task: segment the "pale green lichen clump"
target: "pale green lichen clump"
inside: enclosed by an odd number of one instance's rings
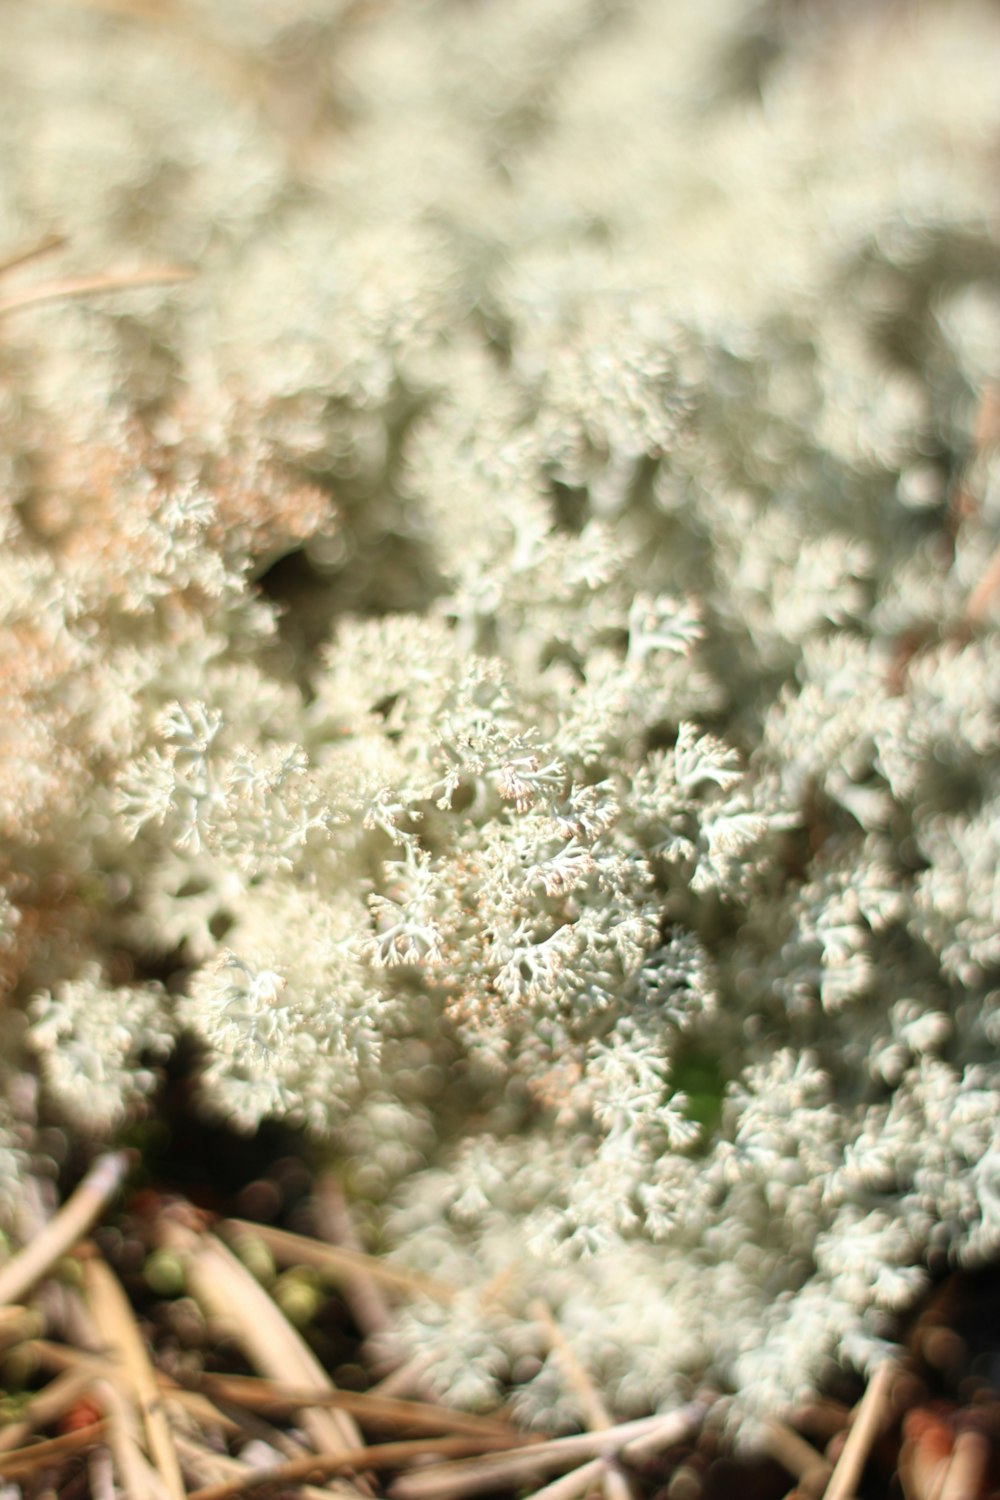
[[[0,59],[0,201],[10,246],[60,227],[73,270],[182,262],[197,271],[189,285],[10,313],[0,325],[2,974],[6,990],[3,1179],[12,1197],[36,1156],[28,1075],[75,1127],[104,1138],[150,1098],[160,1061],[185,1031],[203,1044],[203,1107],[246,1129],[283,1117],[326,1139],[357,1202],[374,1206],[395,1255],[464,1290],[452,1304],[412,1304],[402,1328],[448,1399],[481,1404],[513,1378],[527,1419],[569,1423],[579,1412],[525,1310],[540,1295],[616,1413],[657,1408],[706,1375],[740,1393],[743,1409],[784,1407],[839,1355],[864,1368],[879,1357],[932,1264],[979,1260],[1000,1248],[997,1043],[1000,1039],[1000,655],[988,579],[1000,532],[1000,267],[995,236],[1000,16],[972,3],[872,7],[581,0],[166,4],[163,18],[12,0]],[[42,262],[2,276],[0,297],[47,273]]]

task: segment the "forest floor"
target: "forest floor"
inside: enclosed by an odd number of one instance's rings
[[[0,1269],[0,1471],[4,1500],[33,1496],[75,1500],[220,1500],[339,1494],[405,1500],[526,1496],[547,1500],[731,1500],[986,1500],[1000,1493],[1000,1276],[996,1267],[943,1275],[901,1331],[901,1354],[867,1385],[843,1371],[822,1395],[762,1427],[756,1452],[738,1454],[723,1429],[724,1396],[705,1390],[679,1411],[552,1439],[520,1429],[507,1406],[487,1413],[454,1411],[434,1401],[426,1367],[393,1346],[393,1307],[423,1289],[414,1277],[361,1249],[334,1174],[315,1170],[287,1131],[266,1130],[249,1140],[181,1113],[150,1167],[127,1150],[102,1157],[35,1237]],[[548,1332],[571,1380],[588,1383],[551,1318]]]

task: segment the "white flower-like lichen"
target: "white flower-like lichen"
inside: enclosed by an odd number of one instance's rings
[[[706,1375],[737,1392],[740,1412],[789,1405],[841,1356],[865,1368],[882,1357],[928,1270],[999,1249],[1000,683],[993,562],[1000,526],[995,188],[984,143],[1000,134],[997,17],[971,1],[866,14],[856,6],[570,0],[359,6],[348,0],[191,0],[164,39],[123,17],[75,7],[54,50],[47,5],[9,6],[0,65],[0,208],[12,252],[65,225],[75,267],[179,264],[198,269],[190,282],[22,311],[0,326],[0,979],[10,1036],[0,1083],[0,1177],[17,1185],[31,1169],[31,1115],[16,1106],[18,1076],[40,1077],[48,1102],[96,1141],[151,1104],[164,1054],[181,1033],[198,1042],[202,1106],[245,1131],[274,1116],[311,1130],[403,1262],[463,1290],[448,1304],[414,1300],[400,1324],[448,1399],[486,1405],[510,1382],[527,1421],[568,1426],[583,1415],[530,1313],[542,1296],[611,1409],[625,1416],[669,1404]]]

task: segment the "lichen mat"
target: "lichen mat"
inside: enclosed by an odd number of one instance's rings
[[[737,1395],[737,1411],[782,1411],[839,1356],[866,1373],[882,1361],[928,1269],[998,1249],[998,648],[995,628],[1000,354],[995,167],[998,14],[971,3],[857,14],[852,7],[525,0],[499,5],[192,3],[155,28],[143,11],[14,4],[4,22],[0,202],[11,243],[0,326],[0,631],[4,1170],[9,1216],[43,1159],[26,1078],[94,1150],[154,1103],[161,1063],[183,1033],[201,1045],[200,1107],[244,1129],[285,1118],[324,1143],[350,1197],[401,1265],[461,1291],[408,1304],[401,1335],[428,1355],[436,1394],[474,1408],[513,1384],[523,1419],[562,1427],[584,1414],[527,1306],[541,1297],[616,1421],[682,1403],[706,1376]],[[87,283],[73,300],[30,299],[47,277]]]

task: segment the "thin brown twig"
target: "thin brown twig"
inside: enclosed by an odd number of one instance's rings
[[[520,1267],[515,1261],[501,1268],[481,1289],[478,1295],[480,1304],[485,1310],[489,1310],[491,1305],[501,1308],[506,1304],[512,1291],[516,1291],[519,1286]]]
[[[534,1492],[530,1500],[577,1500],[578,1496],[585,1495],[593,1485],[600,1484],[607,1472],[606,1461],[602,1458],[590,1460]]]
[[[207,1447],[188,1432],[177,1432],[174,1436],[177,1452],[186,1475],[194,1477],[195,1487],[205,1488],[235,1478],[241,1478],[247,1465],[226,1453]]]
[[[816,1397],[812,1398],[795,1408],[791,1418],[796,1429],[816,1444],[824,1446],[835,1436],[844,1430],[850,1418],[850,1410],[848,1406],[829,1397]]]
[[[344,1249],[369,1261],[360,1243],[345,1199],[339,1183],[331,1171],[319,1176],[313,1197],[317,1226],[325,1242],[335,1249]],[[366,1337],[393,1335],[395,1324],[380,1284],[372,1275],[367,1262],[357,1273],[343,1278],[342,1291],[356,1325]]]
[[[257,1377],[204,1374],[198,1378],[198,1389],[236,1405],[260,1412],[291,1412],[309,1403],[347,1411],[363,1422],[398,1428],[408,1426],[416,1432],[490,1437],[514,1443],[521,1435],[510,1423],[495,1418],[476,1416],[433,1404],[380,1396],[372,1393],[334,1390],[320,1397],[308,1391]],[[537,1441],[527,1435],[523,1441]]]
[[[98,294],[181,283],[192,279],[194,272],[184,267],[149,267],[137,270],[65,277],[31,287],[0,300],[0,316],[51,301],[74,299]]]
[[[91,1450],[87,1462],[87,1476],[93,1500],[116,1500],[117,1493],[114,1480],[114,1467],[110,1452],[107,1447],[100,1445]]]
[[[940,1495],[954,1450],[953,1434],[950,1422],[925,1408],[918,1407],[907,1412],[903,1425],[903,1441],[898,1455],[897,1466],[899,1481],[906,1500],[940,1500]],[[970,1496],[963,1496],[963,1500],[971,1500]]]
[[[850,1500],[856,1489],[873,1442],[887,1415],[891,1387],[897,1368],[894,1360],[885,1360],[876,1370],[857,1408],[842,1450],[823,1495],[823,1500]]]
[[[241,1423],[215,1405],[209,1398],[198,1391],[190,1390],[178,1386],[168,1377],[157,1375],[167,1409],[182,1412],[195,1421],[203,1431],[214,1428],[229,1437],[238,1437],[243,1430]],[[174,1435],[176,1447],[176,1431]]]
[[[237,1426],[240,1441],[262,1443],[290,1460],[307,1456],[312,1451],[302,1437],[277,1428],[260,1415],[227,1405],[225,1411]]]
[[[777,1462],[798,1481],[801,1488],[810,1494],[821,1496],[832,1474],[832,1465],[816,1448],[785,1423],[775,1418],[770,1418],[763,1425],[761,1445],[766,1453]]]
[[[314,1355],[245,1266],[213,1235],[199,1235],[177,1221],[164,1217],[161,1227],[162,1240],[178,1252],[184,1261],[191,1291],[206,1313],[227,1324],[256,1368],[267,1377],[325,1398],[336,1388]],[[346,1411],[328,1410],[311,1403],[301,1409],[301,1421],[315,1447],[322,1452],[357,1451],[365,1445],[353,1418]]]
[[[681,1411],[687,1414],[688,1425],[683,1433],[678,1437],[677,1412],[669,1412],[652,1419],[648,1430],[627,1442],[620,1451],[619,1456],[630,1464],[643,1464],[699,1428],[708,1414],[717,1397],[715,1393],[706,1391],[700,1394]]]
[[[982,624],[988,617],[997,591],[1000,586],[1000,546],[993,553],[987,566],[979,580],[968,596],[965,609],[965,615],[968,622],[977,625]]]
[[[411,1397],[420,1398],[425,1388],[425,1377],[434,1364],[433,1356],[424,1351],[392,1370],[371,1388],[370,1394],[396,1398]]]
[[[567,1383],[579,1400],[587,1427],[593,1431],[607,1430],[612,1424],[612,1419],[588,1372],[562,1331],[547,1304],[541,1299],[536,1299],[529,1305],[529,1312],[540,1324],[554,1356],[560,1365]],[[602,1460],[596,1477],[605,1500],[633,1500],[634,1487],[629,1478],[614,1466]]]
[[[70,1370],[85,1373],[91,1379],[107,1379],[113,1381],[121,1378],[120,1367],[115,1360],[67,1345],[44,1339],[34,1339],[25,1346],[44,1368],[60,1371]]]
[[[636,1482],[613,1459],[604,1462],[603,1472],[600,1477],[600,1489],[606,1500],[635,1500],[636,1492]]]
[[[489,1440],[464,1437],[443,1437],[392,1442],[337,1453],[318,1453],[265,1470],[254,1471],[241,1479],[206,1487],[189,1494],[186,1500],[226,1500],[263,1485],[288,1485],[312,1478],[337,1475],[355,1469],[377,1470],[401,1468],[418,1459],[434,1455],[456,1457],[480,1452],[489,1447]]]
[[[1000,386],[994,383],[985,386],[980,395],[973,427],[973,463],[1000,444]],[[1000,546],[991,556],[981,577],[968,594],[964,614],[966,624],[974,626],[983,624],[990,614],[1000,582]],[[952,503],[953,525],[955,529],[978,509],[971,497],[967,482],[969,475],[968,469],[957,485]]]
[[[200,25],[190,6],[167,2],[161,4],[154,0],[75,0],[78,4],[145,26],[154,26],[177,47],[183,57],[201,71],[208,71],[214,82],[240,103],[248,100],[258,109],[266,108],[266,71],[250,53],[223,44],[210,27]]]
[[[567,1469],[594,1458],[630,1457],[630,1445],[636,1440],[657,1432],[662,1447],[681,1440],[701,1424],[706,1410],[705,1402],[696,1401],[671,1413],[619,1424],[609,1429],[543,1441],[531,1447],[505,1451],[480,1458],[429,1467],[401,1477],[389,1489],[393,1500],[449,1500],[453,1497],[482,1493],[502,1486],[534,1483],[549,1473]]]
[[[237,1219],[228,1219],[218,1224],[219,1231],[231,1240],[238,1235],[251,1234],[260,1239],[281,1264],[305,1264],[328,1274],[333,1279],[339,1282],[362,1274],[387,1288],[413,1296],[426,1296],[444,1303],[453,1300],[458,1290],[450,1285],[391,1264],[364,1252],[327,1244],[315,1239],[265,1225],[260,1225]]]
[[[104,1437],[108,1423],[102,1420],[72,1432],[0,1454],[0,1475],[7,1477],[27,1476],[47,1467],[67,1457],[84,1451]]]
[[[185,1488],[170,1431],[162,1406],[157,1378],[128,1301],[116,1278],[103,1260],[93,1255],[84,1262],[84,1284],[94,1321],[105,1334],[111,1348],[119,1357],[145,1430],[149,1453],[163,1482],[169,1500],[185,1500]]]
[[[959,1432],[945,1473],[938,1500],[977,1500],[985,1491],[985,1482],[991,1454],[990,1443],[985,1433],[972,1428]]]
[[[534,1299],[529,1306],[528,1312],[542,1327],[547,1341],[562,1370],[567,1383],[578,1398],[586,1423],[591,1430],[608,1429],[612,1424],[608,1411],[589,1375],[559,1327],[550,1309],[542,1299]]]
[[[90,9],[144,22],[158,22],[175,18],[178,8],[158,0],[76,0],[82,5]]]
[[[1000,383],[994,381],[986,384],[981,392],[977,405],[973,427],[973,451],[977,457],[1000,445]]]
[[[204,1488],[236,1479],[242,1481],[252,1470],[252,1466],[227,1454],[216,1452],[206,1447],[187,1434],[177,1433],[174,1439],[185,1471],[194,1477],[196,1486]],[[320,1488],[306,1485],[296,1486],[303,1500],[329,1500],[331,1491],[329,1487]]]
[[[100,1157],[68,1200],[28,1245],[18,1252],[0,1268],[0,1305],[20,1301],[49,1270],[88,1230],[120,1187],[127,1172],[129,1159],[125,1152],[111,1152]]]
[[[109,1380],[97,1380],[93,1386],[93,1394],[105,1413],[108,1443],[121,1487],[130,1500],[161,1500],[161,1489],[159,1477],[146,1458],[141,1446],[137,1416],[134,1408],[116,1384]]]
[[[12,254],[0,261],[0,276],[32,262],[65,246],[68,242],[66,236],[59,233],[50,233],[34,244]]]
[[[84,1371],[68,1370],[54,1378],[40,1391],[29,1399],[22,1409],[18,1420],[7,1425],[0,1432],[0,1452],[6,1452],[21,1446],[33,1431],[63,1414],[91,1385],[92,1377]]]
[[[290,1459],[305,1455],[308,1450],[305,1445],[251,1414],[228,1408],[223,1411],[198,1393],[174,1387],[164,1390],[165,1405],[172,1416],[172,1433],[175,1446],[184,1469],[184,1441],[191,1443],[190,1424],[177,1419],[184,1413],[195,1420],[201,1433],[218,1431],[235,1440],[262,1440]],[[198,1486],[214,1483],[237,1473],[237,1468],[200,1474],[196,1478]],[[342,1492],[357,1496],[357,1486],[344,1484]],[[218,1456],[213,1449],[203,1448],[204,1455]]]
[[[42,1321],[36,1311],[20,1306],[0,1307],[0,1347],[21,1342],[39,1332]]]
[[[198,1376],[198,1389],[187,1389],[171,1377],[157,1372],[157,1384],[164,1399],[176,1401],[204,1421],[214,1421],[231,1434],[238,1426],[212,1403],[212,1396],[261,1412],[294,1412],[306,1405],[341,1409],[366,1422],[422,1432],[494,1438],[509,1445],[538,1443],[536,1435],[524,1434],[503,1418],[468,1414],[427,1403],[385,1397],[375,1392],[350,1392],[334,1389],[321,1393],[267,1378],[205,1374]],[[100,1378],[120,1380],[122,1367],[115,1361],[43,1339],[33,1340],[26,1346],[44,1368],[75,1372],[89,1380]]]
[[[350,1309],[355,1323],[365,1336],[364,1355],[375,1354],[381,1375],[395,1370],[409,1373],[406,1350],[400,1341],[384,1283],[372,1270],[374,1258],[365,1254],[348,1204],[338,1179],[331,1170],[318,1177],[313,1198],[317,1229],[322,1241],[335,1249],[342,1249],[365,1259],[357,1275],[342,1275],[339,1288]],[[406,1394],[425,1401],[429,1395],[426,1382],[417,1376],[404,1387]]]

